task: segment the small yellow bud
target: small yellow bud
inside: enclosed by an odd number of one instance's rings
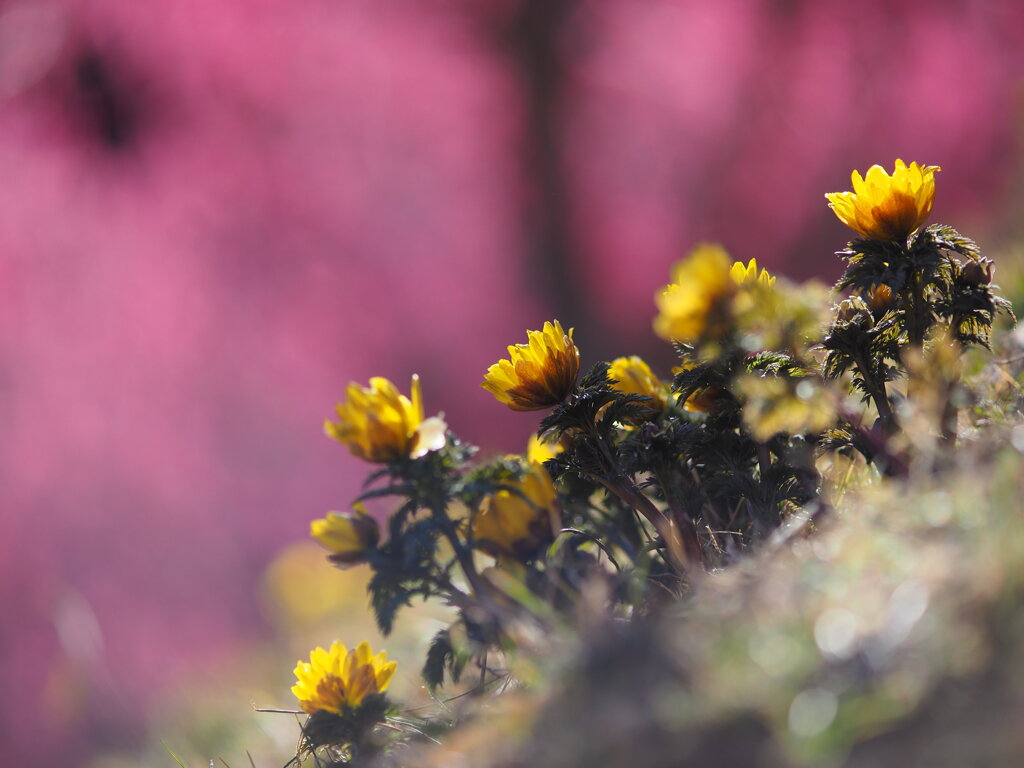
[[[310,535],[331,552],[330,559],[340,565],[354,565],[365,561],[368,551],[375,547],[379,538],[379,526],[375,519],[368,514],[362,504],[356,503],[353,507],[353,513],[328,512],[326,517],[312,521],[310,525]]]

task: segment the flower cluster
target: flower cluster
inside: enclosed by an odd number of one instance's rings
[[[458,679],[465,664],[477,663],[482,687],[509,674],[499,661],[533,630],[565,625],[601,593],[611,613],[624,620],[653,611],[663,593],[689,589],[703,569],[727,566],[797,513],[816,517],[829,512],[829,491],[821,469],[842,456],[891,475],[910,471],[901,421],[906,413],[934,428],[934,458],[957,444],[964,395],[958,358],[967,345],[987,347],[996,314],[1010,305],[994,292],[992,262],[982,257],[976,244],[946,225],[923,226],[932,210],[938,167],[898,161],[891,175],[878,166],[853,175],[853,191],[826,195],[837,217],[861,236],[836,253],[847,266],[831,295],[815,284],[796,285],[768,273],[755,259],[735,261],[721,245],[700,244],[672,269],[672,282],[656,293],[654,331],[671,344],[678,360],[665,378],[638,356],[623,356],[581,372],[581,352],[558,320],[548,321],[486,370],[482,387],[512,411],[547,411],[524,453],[482,461],[437,417],[425,418],[419,379],[413,376],[409,398],[384,378],[372,378],[367,388],[352,384],[325,431],[357,457],[376,465],[369,488],[345,511],[312,521],[309,531],[339,567],[368,564],[370,603],[382,632],[391,632],[396,612],[416,598],[440,600],[455,608],[456,618],[431,641],[422,675],[430,688]],[[378,726],[389,714],[383,697],[396,666],[364,643],[351,652],[337,643],[297,665],[294,693],[311,720],[304,733],[308,749],[329,748],[369,754],[380,747]],[[393,511],[375,518],[362,504],[367,499],[395,499]],[[910,397],[924,382],[938,397]]]

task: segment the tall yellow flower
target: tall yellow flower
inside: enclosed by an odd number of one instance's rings
[[[830,206],[843,223],[863,236],[871,239],[902,242],[926,220],[931,213],[935,194],[934,174],[941,169],[937,166],[922,166],[913,161],[908,168],[902,160],[897,159],[892,177],[881,166],[873,165],[863,179],[856,169],[852,174],[853,192],[826,193]]]
[[[610,363],[608,377],[616,382],[612,387],[622,393],[641,395],[650,397],[652,401],[644,403],[653,409],[660,410],[664,408],[666,401],[666,385],[655,376],[647,363],[638,356],[618,357]]]
[[[551,539],[559,520],[558,503],[552,480],[545,468],[540,463],[528,462],[520,480],[506,483],[516,490],[500,490],[487,497],[471,522],[472,536],[484,551],[496,557],[529,558],[543,542]]]
[[[364,642],[351,652],[336,640],[328,650],[318,647],[311,652],[310,662],[299,661],[294,671],[297,681],[291,690],[298,700],[300,706],[308,715],[322,710],[341,715],[346,708],[355,709],[360,705],[367,695],[385,692],[398,664],[387,660],[387,654],[383,650],[374,657],[368,643]]]
[[[330,559],[339,565],[354,565],[364,561],[369,550],[375,546],[379,537],[379,525],[367,512],[363,504],[355,503],[351,513],[328,512],[326,517],[312,521],[310,525],[310,535],[332,553]]]
[[[346,445],[354,455],[367,461],[386,462],[406,458],[416,458],[444,446],[446,425],[438,416],[424,420],[419,376],[413,375],[411,386],[411,400],[400,394],[394,384],[382,377],[371,378],[369,387],[365,388],[353,383],[348,386],[346,401],[337,405],[338,422],[325,421],[326,434]]]
[[[508,347],[509,359],[503,359],[489,367],[482,385],[501,402],[518,411],[540,410],[558,405],[570,394],[575,386],[580,366],[579,351],[572,340],[572,328],[566,334],[559,321],[545,322],[542,331],[527,331],[528,343]]]

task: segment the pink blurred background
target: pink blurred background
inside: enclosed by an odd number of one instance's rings
[[[352,499],[367,468],[322,435],[321,425],[348,382],[385,374],[406,390],[411,372],[422,375],[429,412],[444,411],[454,431],[488,450],[520,450],[537,419],[505,411],[478,385],[486,367],[548,318],[574,325],[586,366],[622,353],[643,353],[666,368],[671,355],[650,333],[654,291],[695,241],[713,239],[788,276],[835,278],[846,233],[827,208],[822,194],[848,188],[850,170],[899,158],[943,165],[933,219],[953,223],[993,249],[1019,238],[1024,90],[1024,4],[1005,0],[863,0],[853,3],[788,0],[341,0],[180,0],[159,4],[114,0],[8,0],[0,3],[0,571],[4,618],[0,625],[0,764],[87,764],[92,754],[145,740],[148,708],[182,677],[209,673],[241,643],[270,631],[253,587],[277,550],[305,536],[309,520]]]

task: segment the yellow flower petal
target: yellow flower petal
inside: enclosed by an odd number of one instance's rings
[[[924,166],[914,162],[907,166],[901,159],[897,159],[891,176],[880,166],[874,164],[863,178],[855,169],[851,176],[853,192],[826,193],[829,205],[843,223],[866,238],[902,242],[926,221],[932,210],[935,193],[934,174],[941,169],[937,166]]]
[[[488,496],[472,519],[471,528],[473,538],[485,552],[496,557],[528,558],[534,555],[541,544],[550,541],[559,522],[559,508],[553,483],[546,469],[540,463],[528,462],[520,480],[507,482],[516,490],[500,490]]]
[[[310,662],[299,661],[294,671],[297,681],[291,689],[303,710],[310,715],[321,710],[344,716],[347,710],[356,710],[368,695],[385,692],[396,669],[396,662],[388,662],[384,651],[374,656],[368,643],[364,642],[350,653],[342,643],[335,641],[327,651],[318,647],[311,652]]]
[[[328,512],[327,516],[310,522],[310,535],[332,553],[331,558],[334,562],[344,565],[352,565],[364,561],[369,550],[376,546],[379,536],[379,525],[367,512],[363,505],[358,503],[353,506],[353,513]]]
[[[573,328],[566,333],[556,320],[544,324],[542,331],[527,331],[527,343],[508,347],[509,359],[503,359],[490,366],[481,385],[513,410],[539,410],[555,406],[564,400],[575,387],[580,365],[579,350],[572,341]]]
[[[626,394],[635,394],[650,397],[651,401],[644,404],[656,411],[665,408],[667,396],[667,387],[653,373],[647,363],[637,356],[615,358],[609,366],[608,377],[616,382],[613,388]]]
[[[419,377],[414,375],[411,384],[411,400],[400,394],[394,384],[382,377],[371,378],[367,389],[353,383],[347,387],[345,402],[337,404],[338,422],[326,421],[324,427],[328,436],[346,445],[353,454],[367,461],[386,462],[417,456],[443,445],[432,432],[428,448],[422,449],[419,430],[424,421],[422,398]]]

